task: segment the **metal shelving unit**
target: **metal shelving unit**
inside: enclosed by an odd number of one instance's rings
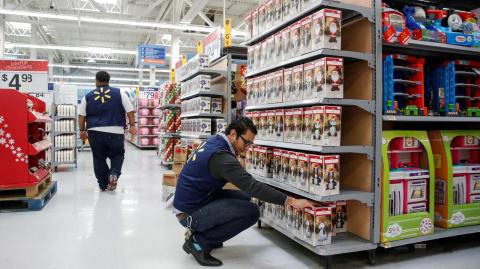
[[[163,110],[164,109],[175,109],[179,108],[177,109],[181,108],[181,105],[179,104],[164,104],[166,105],[161,105],[156,108]],[[154,116],[157,117],[159,116]]]
[[[203,117],[220,118],[224,118],[227,116],[224,114],[220,114],[204,113],[198,112],[192,113],[188,113],[188,112],[186,113],[182,113],[180,117],[181,118],[186,118]]]
[[[223,97],[224,97],[227,95],[223,92],[222,92],[214,90],[210,90],[208,91],[200,91],[183,96],[180,97],[180,100],[186,100],[191,99],[195,97],[204,96]]]
[[[184,134],[180,134],[181,139],[182,138],[199,139],[206,139],[211,137],[215,135],[204,135],[196,134],[198,135]]]
[[[375,113],[375,101],[370,100],[350,99],[342,99],[325,98],[321,99],[303,100],[270,104],[254,105],[248,106],[244,109],[249,110],[261,110],[281,108],[302,107],[306,106],[323,105],[329,105],[352,106],[356,106],[366,111],[371,113]]]
[[[398,122],[480,122],[480,117],[452,117],[444,116],[446,117],[438,116],[406,116],[386,115],[382,116],[383,120],[383,121],[387,122],[391,121],[393,122],[397,121]]]
[[[50,132],[53,141],[52,142],[53,146],[51,152],[51,166],[56,172],[59,165],[75,165],[75,167],[78,167],[78,153],[76,144],[77,142],[77,128],[78,124],[77,120],[77,116],[60,116],[56,115],[58,112],[58,105],[65,105],[63,104],[55,104],[55,98],[54,96],[53,108],[55,116],[53,117],[54,121],[52,124]],[[56,146],[56,137],[61,135],[72,135],[76,138],[74,140],[76,145],[67,147],[62,147]],[[58,131],[54,123],[61,120],[74,120],[74,131]],[[56,153],[62,150],[74,150],[74,161],[58,161],[56,157]],[[77,115],[77,106],[74,104],[64,104],[69,105],[73,107],[75,115]]]
[[[165,133],[161,132],[157,134],[159,135],[158,136],[162,138],[171,138],[180,137],[180,134],[178,133]]]
[[[216,69],[212,67],[213,68],[200,68],[194,72],[193,72],[185,77],[179,79],[180,82],[184,82],[189,80],[199,75],[209,75],[213,78],[212,79],[218,76],[228,77],[226,76],[229,74],[228,71],[220,69]]]

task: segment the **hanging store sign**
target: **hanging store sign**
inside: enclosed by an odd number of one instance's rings
[[[206,37],[203,43],[204,43],[204,54],[208,55],[209,62],[211,62],[221,57],[222,45],[222,41],[221,34],[220,30],[217,29]]]
[[[12,89],[26,93],[48,93],[48,61],[28,60],[0,60],[0,89]]]
[[[139,90],[139,98],[153,99],[159,97],[157,96],[158,90],[158,88],[150,87],[141,87]]]
[[[226,19],[224,23],[225,34],[224,43],[224,47],[226,48],[230,48],[232,45],[232,38],[231,34],[232,28],[231,22],[232,23],[231,19]]]
[[[166,64],[166,50],[164,46],[154,45],[139,45],[137,49],[137,65],[165,66]]]

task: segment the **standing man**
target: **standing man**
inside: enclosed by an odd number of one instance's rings
[[[126,94],[117,88],[113,88],[109,86],[110,75],[104,71],[99,71],[96,75],[96,89],[90,92],[82,99],[79,110],[79,121],[80,137],[84,142],[88,137],[93,156],[94,171],[101,191],[107,190],[112,191],[116,189],[118,179],[120,176],[125,154],[124,143],[124,134],[126,123],[126,114],[130,125],[129,132],[134,136],[135,130],[133,106]],[[107,158],[109,158],[111,166],[110,168],[107,163]]]
[[[250,227],[258,221],[260,215],[258,206],[249,201],[251,196],[267,202],[280,205],[290,205],[301,209],[314,206],[310,201],[303,199],[295,199],[263,183],[256,181],[241,165],[236,157],[245,152],[253,143],[257,130],[250,118],[239,118],[231,123],[226,130],[226,135],[218,135],[210,138],[196,149],[181,172],[176,188],[173,204],[176,215],[181,225],[187,228],[186,239],[182,249],[188,254],[192,254],[199,264],[205,266],[219,266],[223,263],[210,255],[211,250],[222,246],[224,242]],[[225,190],[221,189],[229,181],[241,190]]]

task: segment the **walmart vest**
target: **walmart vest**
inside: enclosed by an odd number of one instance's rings
[[[126,112],[123,105],[120,89],[107,86],[104,86],[90,92],[85,96],[86,100],[86,111],[87,129],[96,127],[115,126],[125,127],[126,121]]]
[[[221,190],[227,181],[223,180],[219,180],[212,177],[209,171],[209,159],[216,153],[222,151],[227,152],[233,155],[227,142],[224,138],[218,135],[208,139],[206,142],[199,146],[189,159],[181,172],[177,184],[173,204],[175,208],[183,212],[190,214],[197,210],[208,202],[212,195]]]

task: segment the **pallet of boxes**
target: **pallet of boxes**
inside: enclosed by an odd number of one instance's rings
[[[188,151],[187,147],[182,146],[178,145],[174,147],[173,161],[174,160],[171,171],[165,171],[163,174],[163,179],[162,183],[163,187],[162,200],[165,202],[173,196],[178,179],[179,175],[185,164],[187,160]]]

